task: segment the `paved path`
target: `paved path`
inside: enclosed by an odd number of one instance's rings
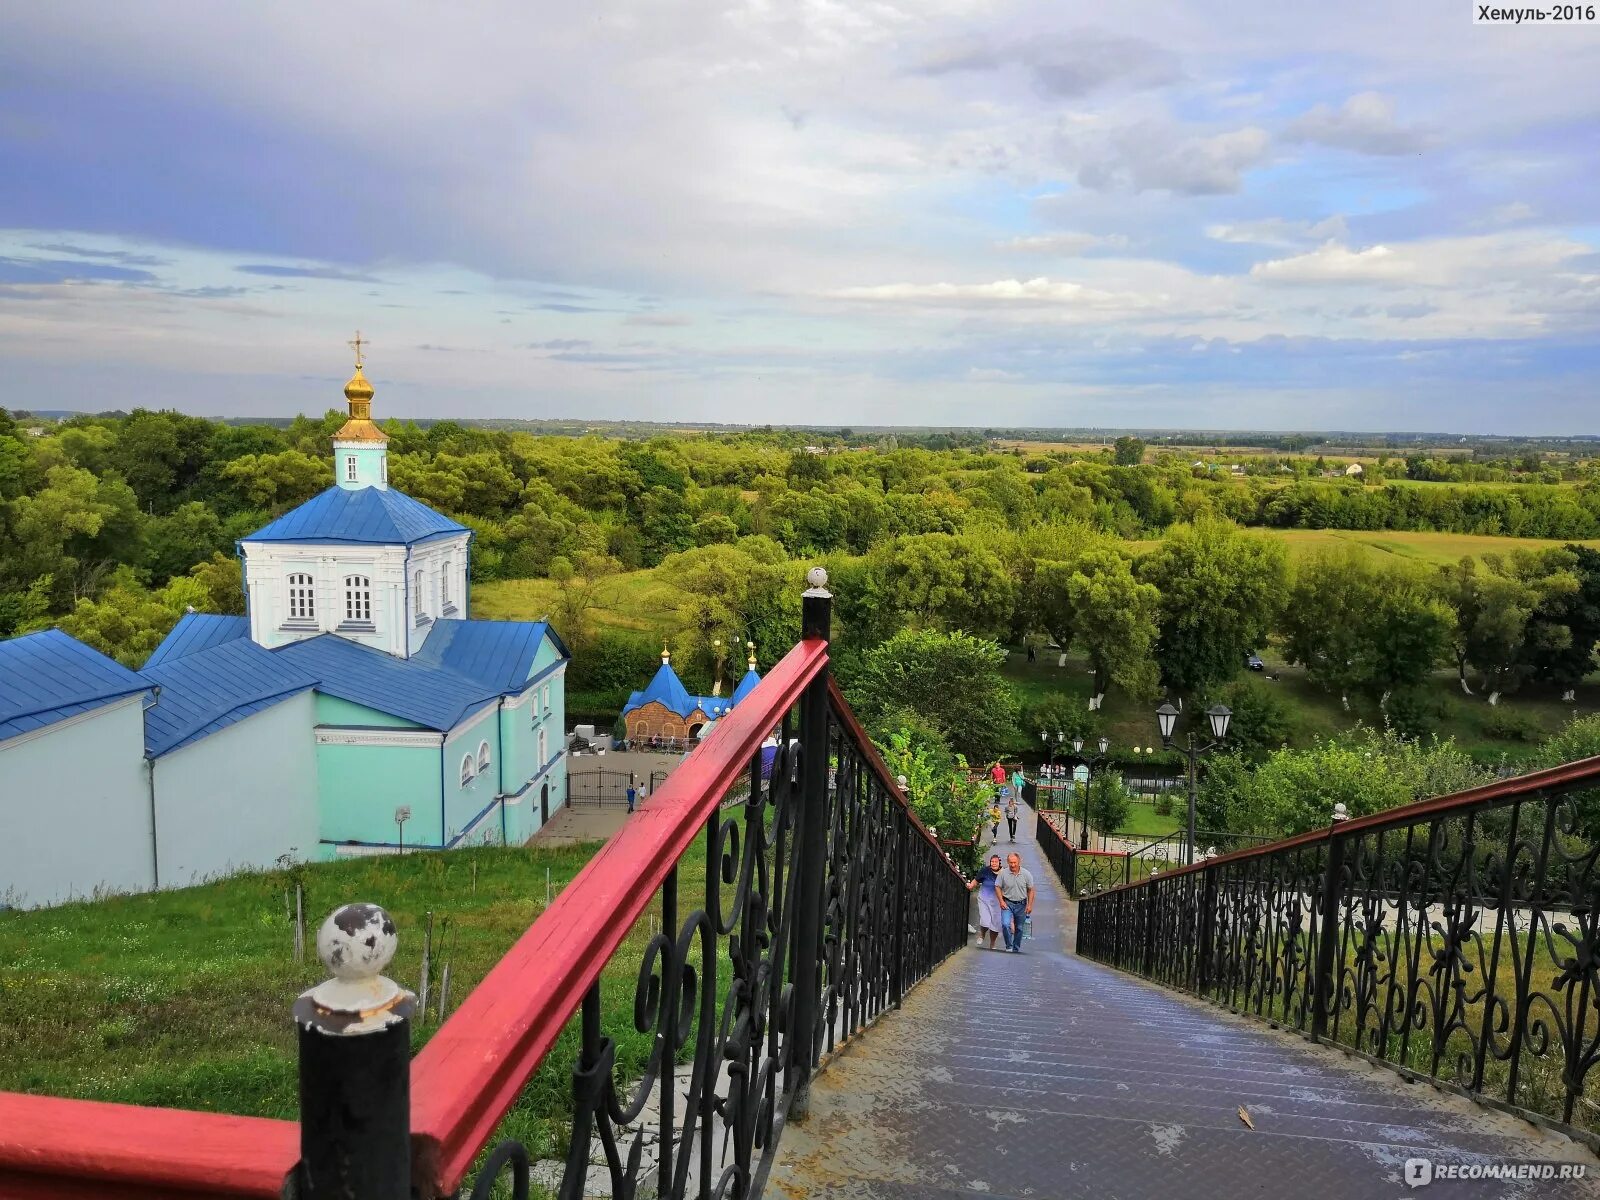
[[[948,1200],[952,1198],[1223,1198],[1534,1197],[1600,1196],[1600,1160],[1568,1140],[1305,1041],[1074,956],[1069,941],[1073,910],[1034,843],[1031,811],[1015,845],[1040,885],[1032,940],[1020,956],[968,947],[824,1068],[813,1085],[811,1116],[785,1130],[768,1195],[859,1200]],[[1444,1181],[1412,1191],[1403,1182],[1403,1166],[1411,1158],[1480,1163],[1514,1160],[1586,1164],[1588,1183]],[[1251,1115],[1253,1131],[1240,1120],[1240,1105]],[[1003,825],[998,850],[1009,852]]]

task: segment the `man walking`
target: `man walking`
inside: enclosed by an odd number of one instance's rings
[[[626,792],[627,808],[627,813],[632,814],[635,810],[637,795],[637,789],[631,780]]]
[[[1035,895],[1034,879],[1029,871],[1021,866],[1020,855],[1013,853],[1008,856],[1006,869],[1000,872],[996,885],[1005,907],[1001,915],[1002,932],[1007,950],[1013,953],[1020,953],[1023,936],[1023,918],[1031,916]]]

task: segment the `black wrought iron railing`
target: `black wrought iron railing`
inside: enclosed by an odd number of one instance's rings
[[[1600,759],[1590,759],[1351,821],[1253,849],[1223,855],[1082,899],[1078,922],[1079,953],[1346,1048],[1369,1059],[1600,1145],[1600,991]]]
[[[337,979],[306,993],[295,1007],[301,1070],[300,1123],[0,1094],[0,1195],[156,1197],[436,1200],[529,1194],[529,1150],[512,1140],[488,1150],[500,1123],[577,1013],[578,1051],[559,1200],[594,1194],[730,1200],[759,1197],[785,1122],[827,1054],[869,1024],[967,940],[968,888],[943,849],[920,823],[829,676],[829,599],[821,578],[803,598],[803,639],[654,792],[537,919],[412,1060],[409,1026],[415,998],[380,974],[403,932],[375,905],[348,905],[329,919],[317,941]],[[620,958],[634,981],[622,1006],[602,992],[602,974]],[[624,1039],[640,1049],[625,1063]],[[640,932],[648,910],[661,918]]]

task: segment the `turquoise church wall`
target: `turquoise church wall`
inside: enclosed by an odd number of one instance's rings
[[[463,833],[499,795],[501,746],[499,709],[498,705],[451,732],[444,745],[445,774],[444,839],[446,843]],[[481,743],[489,743],[491,764],[488,770],[474,776],[470,783],[463,787],[461,780],[462,759],[470,754],[476,759]],[[471,836],[471,843],[481,843],[487,834],[492,834],[489,840],[497,842],[501,839],[498,811],[490,814]]]
[[[29,907],[88,897],[98,890],[120,892],[145,891],[154,885],[141,696],[135,696],[0,744],[0,903]]]
[[[387,488],[386,462],[387,447],[380,443],[363,443],[346,446],[335,446],[335,470],[337,485],[346,490],[354,490],[369,486]],[[348,477],[347,462],[348,458],[354,458],[356,478],[352,480]]]
[[[406,845],[438,845],[440,789],[440,756],[438,746],[346,745],[318,745],[316,749],[322,857],[335,857],[334,843],[351,842],[394,844],[400,834],[394,820],[395,808],[410,805],[413,814],[403,830]]]
[[[318,725],[418,729],[424,728],[413,722],[340,698],[318,692],[315,701],[315,720]]]
[[[182,887],[241,869],[269,867],[283,853],[302,861],[319,857],[319,818],[313,694],[307,691],[153,761],[160,887]]]

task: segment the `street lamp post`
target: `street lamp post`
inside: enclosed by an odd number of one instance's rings
[[[1110,743],[1108,737],[1102,736],[1098,739],[1098,754],[1083,755],[1083,737],[1075,736],[1072,741],[1074,754],[1083,762],[1088,772],[1088,777],[1085,781],[1084,803],[1080,817],[1080,849],[1088,849],[1089,836],[1088,813],[1088,789],[1094,778],[1097,771],[1106,758]]]
[[[1186,863],[1193,864],[1196,834],[1196,811],[1198,788],[1198,764],[1201,756],[1219,747],[1225,740],[1232,713],[1228,707],[1218,704],[1205,711],[1213,739],[1205,745],[1197,745],[1193,731],[1186,733],[1184,746],[1179,748],[1186,758],[1188,793]],[[1180,711],[1169,701],[1164,703],[1155,711],[1164,748],[1174,749],[1173,734]]]

